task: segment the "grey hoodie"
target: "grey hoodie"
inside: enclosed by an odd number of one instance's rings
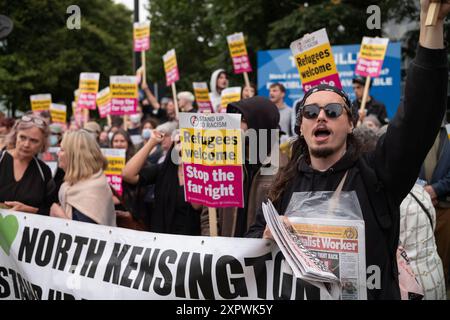
[[[226,71],[223,69],[217,69],[212,73],[210,81],[210,91],[211,89],[210,98],[215,111],[217,111],[220,106],[221,98],[221,94],[217,92],[217,81],[219,76],[221,72],[225,73]]]

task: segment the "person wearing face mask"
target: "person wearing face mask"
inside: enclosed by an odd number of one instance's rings
[[[136,135],[140,135],[141,133],[141,119],[142,117],[140,113],[138,113],[129,116],[129,122],[130,120],[129,126],[127,130],[130,136]]]
[[[141,134],[143,141],[144,142],[140,145],[139,145],[137,149],[140,149],[150,138],[153,130],[157,127],[159,123],[158,120],[157,120],[153,118],[148,118],[142,122],[142,130]]]
[[[63,131],[62,127],[60,125],[56,124],[51,124],[49,127],[50,130],[49,143],[51,147],[58,147],[60,144],[62,139]]]
[[[173,150],[179,154],[181,150],[180,145],[180,139],[178,129],[172,135],[170,148],[168,154],[165,158],[164,162],[144,168],[144,165],[149,152],[157,143],[161,143],[165,136],[156,129],[148,142],[127,164],[123,171],[123,177],[126,182],[137,185],[141,188],[154,184],[154,197],[153,206],[150,208],[151,212],[147,212],[149,228],[150,233],[151,232],[186,235],[200,235],[200,223],[201,205],[192,204],[185,201],[184,188],[184,179],[181,161],[179,165],[174,163],[171,156]]]

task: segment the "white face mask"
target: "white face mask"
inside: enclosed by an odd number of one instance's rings
[[[139,123],[141,119],[141,115],[139,114],[132,114],[134,115],[130,115],[130,121],[135,124],[138,124]]]
[[[145,129],[143,129],[142,132],[142,138],[146,140],[149,140],[151,137],[152,130],[147,128]]]

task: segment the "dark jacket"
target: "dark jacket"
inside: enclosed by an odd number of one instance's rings
[[[262,138],[260,129],[264,129],[268,130],[267,141],[267,155],[270,155],[272,147],[270,136],[270,129],[278,129],[280,115],[277,106],[266,98],[257,96],[252,98],[242,100],[238,102],[227,105],[227,113],[241,113],[243,121],[247,123],[248,129],[256,130],[257,137],[256,146],[258,146],[258,158],[255,164],[246,159],[243,166],[244,176],[243,188],[244,198],[244,208],[227,208],[218,210],[219,217],[218,221],[219,225],[219,235],[226,236],[243,237],[248,230],[249,226],[254,222],[256,209],[255,205],[257,200],[261,203],[268,191],[269,185],[273,181],[273,176],[261,176],[260,171],[262,158],[261,160],[259,156],[259,142]],[[255,147],[254,143],[250,146],[246,138],[245,144],[246,144],[245,150],[249,153],[249,147]]]
[[[283,214],[294,191],[335,191],[344,174],[348,170],[348,175],[342,191],[355,191],[362,210],[365,223],[366,251],[366,266],[378,265],[381,270],[381,289],[368,289],[368,299],[400,299],[396,258],[399,235],[400,204],[414,185],[423,162],[436,137],[446,109],[448,72],[446,50],[433,50],[419,47],[415,60],[410,65],[406,85],[404,102],[400,106],[398,112],[390,123],[386,134],[381,137],[374,152],[353,156],[355,150],[349,149],[342,159],[325,172],[318,172],[309,167],[304,160],[300,162],[297,175],[286,188],[281,201],[275,204],[279,213]],[[262,210],[258,210],[257,221],[248,233],[248,237],[262,237],[265,226]],[[424,105],[431,106],[424,109]]]
[[[438,159],[437,164],[433,172],[432,176],[431,181],[428,182],[433,188],[437,195],[440,202],[444,202],[450,205],[450,142],[447,131],[445,127],[442,127],[439,133],[439,137],[440,141],[438,151]],[[426,179],[423,167],[420,174],[420,179]]]
[[[373,115],[377,117],[381,124],[382,125],[383,125],[387,124],[389,120],[388,120],[386,108],[384,104],[382,102],[375,99],[371,96],[371,100],[366,103],[366,107],[367,115]],[[353,103],[353,110],[359,110],[361,103],[360,101],[356,100]]]

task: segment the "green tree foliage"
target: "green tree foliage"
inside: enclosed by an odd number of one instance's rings
[[[381,30],[368,30],[366,26],[368,16],[366,12],[368,5],[377,4],[381,10],[381,23],[394,19],[399,23],[407,19],[417,21],[418,13],[417,0],[314,0],[310,1],[288,0],[271,1],[267,0],[140,0],[147,2],[151,19],[151,48],[147,55],[147,66],[148,82],[157,82],[171,95],[165,84],[162,54],[175,47],[181,79],[177,84],[178,90],[192,90],[192,81],[209,81],[211,72],[218,68],[225,68],[232,77],[231,85],[242,85],[243,77],[234,74],[225,36],[242,31],[246,37],[246,42],[253,69],[256,71],[256,51],[290,47],[290,43],[307,33],[326,27],[332,44],[360,43],[362,36],[382,36]],[[132,74],[132,13],[121,5],[114,4],[111,0],[82,0],[76,1],[81,10],[81,30],[67,30],[66,25],[66,9],[74,1],[66,0],[35,0],[13,1],[0,0],[0,12],[11,17],[15,25],[13,33],[4,41],[0,43],[0,98],[15,107],[24,110],[29,108],[29,94],[52,92],[54,101],[62,101],[69,105],[73,98],[73,90],[77,88],[79,72],[95,71],[101,72],[101,88],[107,85],[110,74]],[[418,33],[413,31],[406,35],[406,46],[415,47]],[[250,77],[255,82],[257,72],[251,72]]]
[[[29,94],[51,93],[53,102],[63,102],[70,107],[73,99],[73,91],[78,88],[79,72],[101,72],[100,87],[108,86],[110,75],[132,73],[132,13],[122,5],[115,4],[110,0],[81,0],[75,1],[81,11],[81,30],[68,30],[66,22],[70,15],[65,10],[75,2],[69,0],[39,0],[7,1],[1,0],[0,5],[0,12],[13,20],[15,30],[0,45],[0,98],[16,110],[30,110]]]
[[[176,48],[181,77],[178,88],[191,90],[191,81],[208,81],[212,71],[220,67],[224,68],[232,75],[233,71],[226,40],[226,36],[235,32],[245,33],[247,47],[253,68],[256,69],[256,54],[258,50],[288,48],[291,42],[308,33],[326,27],[330,40],[334,44],[359,43],[363,36],[382,36],[381,30],[369,30],[366,26],[368,15],[366,11],[368,6],[375,4],[381,8],[381,24],[394,17],[398,17],[400,22],[404,17],[416,19],[417,9],[413,0],[320,0],[306,1],[284,0],[273,1],[261,0],[201,0],[152,0],[149,5],[152,23],[152,48],[149,54],[149,71],[151,81],[161,81],[165,77],[161,60],[162,54],[173,47]],[[232,83],[241,86],[243,82],[242,76],[232,76]],[[252,72],[251,79],[255,82],[257,72]],[[199,41],[199,35],[203,41]]]

